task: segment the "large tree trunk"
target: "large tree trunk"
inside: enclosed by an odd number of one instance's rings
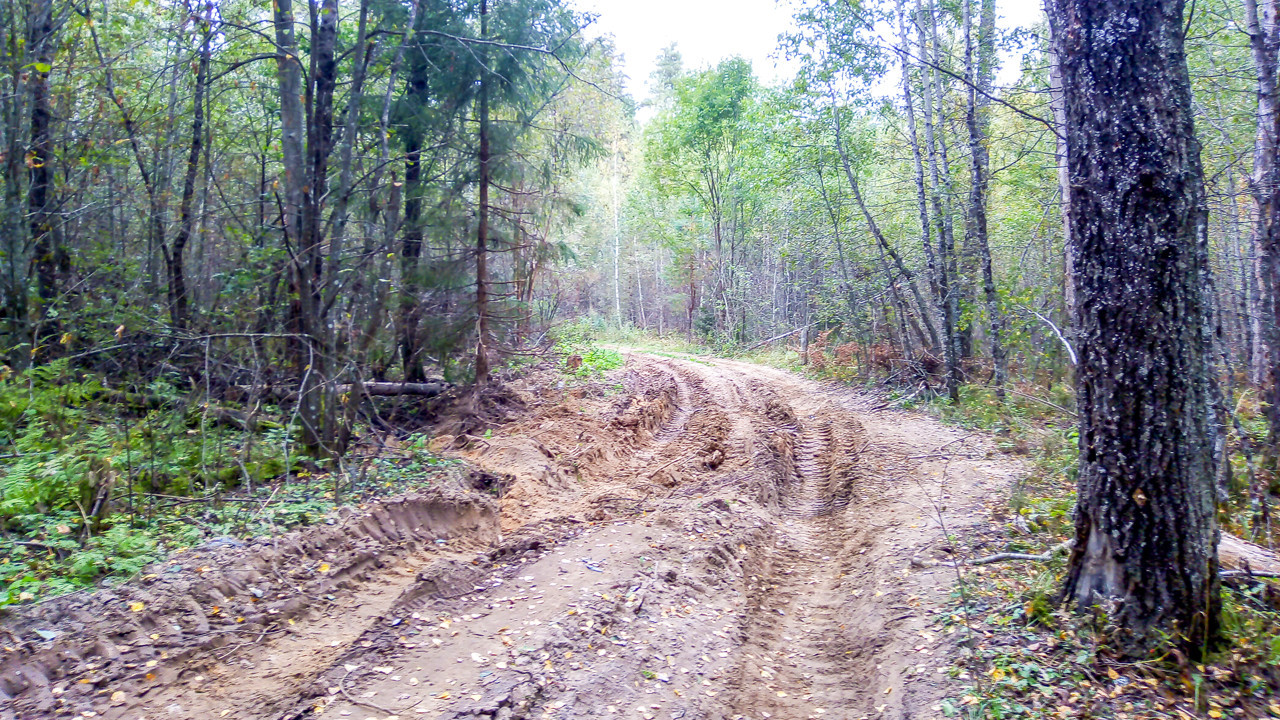
[[[283,156],[285,176],[285,243],[291,242],[289,268],[294,290],[291,324],[300,342],[295,342],[293,359],[300,379],[299,419],[303,430],[303,445],[312,456],[325,457],[333,453],[336,418],[329,373],[331,344],[318,289],[323,270],[321,217],[326,194],[328,160],[332,150],[333,96],[336,80],[336,41],[338,26],[338,0],[323,0],[318,17],[312,12],[311,91],[304,91],[292,0],[277,0],[274,4]],[[304,112],[303,99],[310,99],[309,112]]]
[[[1257,103],[1257,132],[1254,149],[1254,164],[1250,187],[1253,203],[1253,241],[1257,262],[1258,287],[1261,298],[1256,330],[1263,343],[1254,360],[1262,372],[1254,373],[1266,388],[1267,412],[1270,428],[1269,441],[1266,445],[1266,463],[1275,468],[1280,440],[1280,85],[1277,75],[1280,58],[1280,3],[1275,0],[1245,0],[1246,29],[1250,37],[1256,75]]]
[[[54,34],[52,0],[32,0],[29,44],[32,49],[32,62],[28,81],[31,93],[28,205],[29,232],[32,243],[37,295],[40,307],[37,328],[32,337],[32,357],[44,356],[46,341],[58,334],[59,322],[48,314],[58,292],[58,255],[61,251],[57,240],[56,211],[53,189],[53,172],[52,112],[48,80],[53,61]]]
[[[989,328],[989,340],[993,364],[993,381],[998,399],[1005,399],[1006,359],[1002,343],[1003,323],[995,281],[989,244],[986,207],[989,176],[989,157],[987,146],[988,116],[985,97],[989,95],[994,67],[994,27],[995,9],[994,0],[982,0],[982,12],[978,29],[977,56],[975,60],[971,10],[972,0],[963,1],[967,85],[967,117],[971,162],[971,183],[968,221],[966,227],[972,247],[978,253],[981,266]]]
[[[488,265],[489,201],[491,177],[490,158],[488,69],[486,64],[481,70],[481,78],[479,88],[479,181],[477,219],[476,269],[476,292],[477,334],[475,364],[475,383],[482,386],[488,382],[490,370],[487,342],[489,334],[488,321],[489,309]],[[481,39],[487,36],[488,9],[487,0],[481,0]],[[487,63],[487,54],[481,53],[482,63]]]
[[[1183,41],[1183,0],[1051,0],[1049,14],[1061,66],[1071,187],[1070,241],[1076,260],[1077,387],[1080,455],[1076,539],[1063,594],[1081,606],[1108,605],[1108,619],[1124,631],[1118,645],[1132,654],[1144,654],[1171,633],[1187,653],[1201,656],[1218,632],[1220,604],[1216,549],[1212,348],[1206,329],[1211,300],[1207,295],[1207,216],[1200,151],[1192,123],[1191,95]]]

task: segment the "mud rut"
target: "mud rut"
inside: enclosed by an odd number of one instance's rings
[[[758,365],[631,354],[620,399],[563,396],[462,454],[503,481],[500,541],[463,536],[400,547],[380,564],[268,632],[161,661],[163,676],[135,673],[78,694],[74,673],[18,694],[12,717],[76,716],[88,710],[108,718],[529,718],[934,718],[958,636],[939,632],[935,622],[955,577],[939,560],[949,557],[937,510],[953,534],[982,517],[981,502],[998,498],[1021,468],[994,453],[988,441],[914,414],[877,408],[870,398]]]

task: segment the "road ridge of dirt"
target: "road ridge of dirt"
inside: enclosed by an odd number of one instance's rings
[[[173,680],[175,665],[281,629],[336,594],[348,595],[389,566],[403,553],[437,552],[457,538],[464,547],[486,547],[499,538],[496,503],[491,498],[450,488],[435,488],[374,503],[364,510],[342,507],[327,522],[277,536],[246,541],[219,539],[149,566],[137,582],[55,598],[40,604],[5,611],[0,629],[0,699],[21,717],[47,717],[69,708],[84,712],[102,692],[132,694],[139,687]]]
[[[134,685],[113,703],[109,684],[73,703],[55,701],[49,714],[16,717],[68,717],[87,710],[106,718],[227,717],[267,720],[286,718],[566,718],[847,719],[934,716],[956,637],[938,632],[935,621],[955,578],[936,562],[950,557],[936,509],[944,505],[949,532],[986,520],[981,501],[998,496],[1023,469],[995,452],[991,442],[913,413],[881,410],[858,392],[748,363],[681,359],[629,352],[626,366],[605,382],[565,388],[551,382],[515,381],[508,389],[531,410],[486,436],[441,437],[432,443],[475,465],[500,488],[491,535],[447,553],[433,546],[388,560],[335,602],[312,607],[303,621],[240,646],[166,662],[166,676]]]

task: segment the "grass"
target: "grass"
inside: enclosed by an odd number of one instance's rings
[[[708,347],[696,341],[691,342],[686,339],[683,332],[668,332],[661,334],[629,326],[620,327],[598,317],[589,319],[583,319],[568,323],[557,329],[556,334],[559,343],[567,342],[573,345],[583,344],[604,346],[611,345],[631,347],[658,352],[704,355],[711,353]]]

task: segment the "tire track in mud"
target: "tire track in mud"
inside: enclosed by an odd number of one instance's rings
[[[737,416],[741,403],[735,387],[727,390],[715,382],[715,377],[699,372],[683,363],[661,361],[654,363],[668,375],[677,389],[677,409],[670,423],[661,430],[645,450],[636,453],[626,472],[642,483],[654,482],[673,489],[689,476],[729,469],[750,455],[751,438],[744,428],[744,419]],[[735,444],[740,452],[734,452]]]
[[[481,555],[413,554],[357,594],[363,607],[318,608],[306,632],[298,628],[177,671],[184,680],[118,706],[94,706],[105,718],[166,717],[166,703],[181,703],[186,717],[287,718],[405,718],[747,720],[898,718],[927,716],[943,692],[936,672],[952,646],[928,629],[950,586],[947,573],[911,563],[937,552],[943,535],[929,520],[929,487],[948,500],[957,531],[973,514],[964,505],[1017,471],[1016,465],[964,460],[940,469],[951,485],[938,485],[939,468],[910,460],[964,436],[935,422],[905,413],[873,413],[861,397],[779,371],[731,361],[695,361],[630,354],[624,396],[593,401],[572,395],[497,433],[487,446],[462,453],[487,472],[511,475],[520,499],[501,499],[503,537]],[[564,462],[591,459],[567,474]]]
[[[776,535],[760,575],[749,578],[748,606],[743,625],[744,642],[737,652],[736,665],[723,712],[726,717],[810,718],[847,707],[844,688],[851,686],[838,651],[840,597],[838,589],[839,568],[830,539],[843,535],[842,513],[852,496],[856,450],[851,445],[861,427],[854,421],[827,417],[821,406],[809,405],[805,420],[799,420],[794,409],[770,390],[764,392],[765,432],[790,435],[795,441],[790,480],[781,496]],[[753,389],[759,394],[763,388],[753,383]]]

